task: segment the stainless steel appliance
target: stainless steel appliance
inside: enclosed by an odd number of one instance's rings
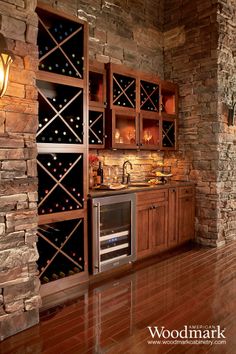
[[[95,274],[127,263],[135,260],[135,194],[131,193],[104,197],[94,198],[92,200],[92,273]]]

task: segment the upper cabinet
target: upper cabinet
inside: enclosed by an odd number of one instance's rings
[[[89,147],[92,148],[100,149],[105,147],[105,118],[106,96],[106,71],[103,63],[96,62],[94,61],[90,61],[89,66],[89,118],[88,131]]]
[[[106,140],[106,146],[115,149],[136,149],[155,150],[176,149],[176,143],[178,108],[178,90],[175,84],[161,80],[156,76],[149,74],[144,74],[131,69],[124,68],[123,66],[112,64],[107,64],[107,73],[108,103],[106,118],[106,133],[108,137]]]

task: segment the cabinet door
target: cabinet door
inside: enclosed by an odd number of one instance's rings
[[[167,248],[167,202],[160,202],[162,203],[155,204],[150,211],[151,219],[150,217],[151,225],[151,247],[153,252],[155,253],[164,249]]]
[[[168,246],[171,247],[177,245],[178,241],[178,189],[176,188],[170,188],[169,191],[169,197],[168,216]]]
[[[179,198],[179,227],[178,226],[179,232],[179,241],[180,243],[194,238],[194,197],[192,196],[185,196],[187,197],[183,197]]]
[[[137,244],[136,250],[137,248],[137,258],[140,258],[149,254],[151,250],[150,239],[151,226],[150,219],[150,205],[142,205],[138,207],[137,214],[137,236],[136,240]]]

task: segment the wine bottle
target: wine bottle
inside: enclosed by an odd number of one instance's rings
[[[42,279],[44,283],[49,283],[50,281],[48,277],[44,276]]]
[[[59,279],[59,276],[55,273],[52,274],[52,279],[55,280]]]
[[[103,171],[102,164],[103,163],[99,162],[99,166],[97,170],[97,176],[100,177],[100,184],[103,184]],[[98,183],[99,185],[99,180]]]

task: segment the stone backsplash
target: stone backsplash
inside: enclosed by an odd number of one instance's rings
[[[161,152],[134,151],[132,150],[120,150],[115,151],[109,150],[90,150],[90,153],[98,156],[103,165],[105,179],[108,175],[108,167],[112,167],[112,175],[116,174],[118,177],[118,181],[121,182],[122,180],[122,169],[123,163],[127,160],[131,162],[132,166],[132,170],[129,168],[131,176],[131,181],[144,181],[150,178],[150,174],[153,169],[159,165],[163,163],[163,153]]]

